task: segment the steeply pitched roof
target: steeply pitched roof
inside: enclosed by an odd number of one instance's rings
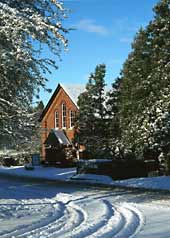
[[[59,83],[53,94],[48,102],[41,115],[40,114],[40,118],[39,121],[41,122],[51,105],[54,100],[56,97],[60,89],[63,88],[63,89],[70,98],[75,105],[77,107],[78,107],[77,104],[78,96],[85,90],[85,86],[81,85],[77,85],[71,84],[73,85],[68,85],[64,86],[60,84]]]
[[[61,86],[64,90],[69,96],[75,105],[78,107],[77,105],[78,97],[85,89],[85,85],[77,84],[67,85],[69,84],[65,85],[61,85],[60,83]]]
[[[71,144],[69,140],[65,134],[62,130],[58,130],[52,129],[49,134],[45,142],[44,143],[44,144],[49,145],[55,146],[62,145],[66,146],[71,145]]]

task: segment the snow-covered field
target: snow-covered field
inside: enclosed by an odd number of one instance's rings
[[[85,237],[92,238],[130,238],[134,237],[141,238],[170,238],[170,195],[150,192],[138,192],[125,190],[120,188],[114,189],[100,189],[96,187],[89,187],[81,185],[70,185],[45,182],[41,183],[23,182],[19,179],[9,179],[1,178],[0,183],[0,238],[20,237],[43,238],[49,237],[58,238],[81,238]]]

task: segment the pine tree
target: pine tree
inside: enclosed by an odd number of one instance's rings
[[[107,117],[108,121],[107,129],[108,141],[108,145],[113,155],[114,156],[117,146],[119,146],[119,142],[121,133],[120,127],[119,116],[119,103],[120,89],[121,79],[119,78],[117,78],[112,85],[112,86],[111,90],[107,93],[106,108]]]
[[[120,124],[122,132],[121,142],[129,149],[140,150],[143,142],[140,137],[141,131],[140,129],[142,124],[143,118],[142,113],[148,102],[147,99],[150,93],[150,87],[149,82],[147,76],[151,66],[150,61],[151,61],[150,56],[150,44],[147,44],[148,37],[148,33],[144,30],[140,29],[132,45],[133,50],[130,54],[128,58],[123,66],[123,69],[121,73],[121,81],[120,92],[121,90],[120,97],[120,105],[119,109],[120,113]]]
[[[150,35],[152,48],[152,70],[150,74],[150,79],[151,77],[153,87],[152,104],[152,110],[153,114],[152,119],[152,133],[151,138],[153,142],[153,146],[163,150],[167,153],[170,148],[169,144],[170,134],[170,92],[169,94],[170,88],[169,84],[170,78],[170,27],[170,0],[162,0],[154,7],[155,15],[154,20],[150,23],[148,27],[148,31]]]
[[[170,14],[170,0],[161,0],[154,9],[155,13],[154,19],[149,23],[145,30],[140,30],[136,38],[133,43],[133,50],[129,56],[123,67],[122,74],[122,78],[120,102],[120,123],[122,130],[122,141],[126,146],[131,148],[133,147],[138,155],[145,150],[151,150],[158,155],[162,150],[165,151],[169,150],[170,126],[169,128],[170,122],[170,103],[169,105],[170,97],[169,91],[170,69],[170,20],[169,22]]]
[[[85,145],[87,151],[89,152],[90,158],[100,158],[104,156],[107,157],[106,153],[108,149],[107,142],[106,111],[104,103],[105,101],[105,81],[104,81],[106,69],[105,64],[97,65],[94,73],[90,75],[89,80],[86,86],[86,91],[80,94],[78,102],[79,110],[78,122],[79,134],[78,132],[79,143]]]

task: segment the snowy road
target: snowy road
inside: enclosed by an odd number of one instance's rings
[[[82,238],[86,237],[91,238],[130,238],[134,237],[141,238],[170,238],[170,195],[148,192],[138,192],[121,189],[103,189],[86,187],[79,185],[59,185],[52,183],[40,183],[22,182],[18,180],[6,179],[0,178],[0,238],[22,237],[43,238],[49,237],[58,238]]]

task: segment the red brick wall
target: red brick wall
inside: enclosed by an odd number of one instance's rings
[[[43,118],[41,122],[41,127],[42,131],[41,135],[42,151],[42,157],[44,160],[45,156],[45,152],[43,144],[47,137],[51,129],[55,128],[55,112],[58,111],[59,115],[59,129],[62,129],[62,104],[65,103],[66,105],[66,119],[67,117],[66,125],[67,123],[65,131],[68,137],[71,141],[74,137],[74,132],[73,128],[70,128],[70,111],[78,112],[78,108],[76,106],[72,101],[70,98],[62,88],[61,87],[58,93],[50,106],[48,110]]]

